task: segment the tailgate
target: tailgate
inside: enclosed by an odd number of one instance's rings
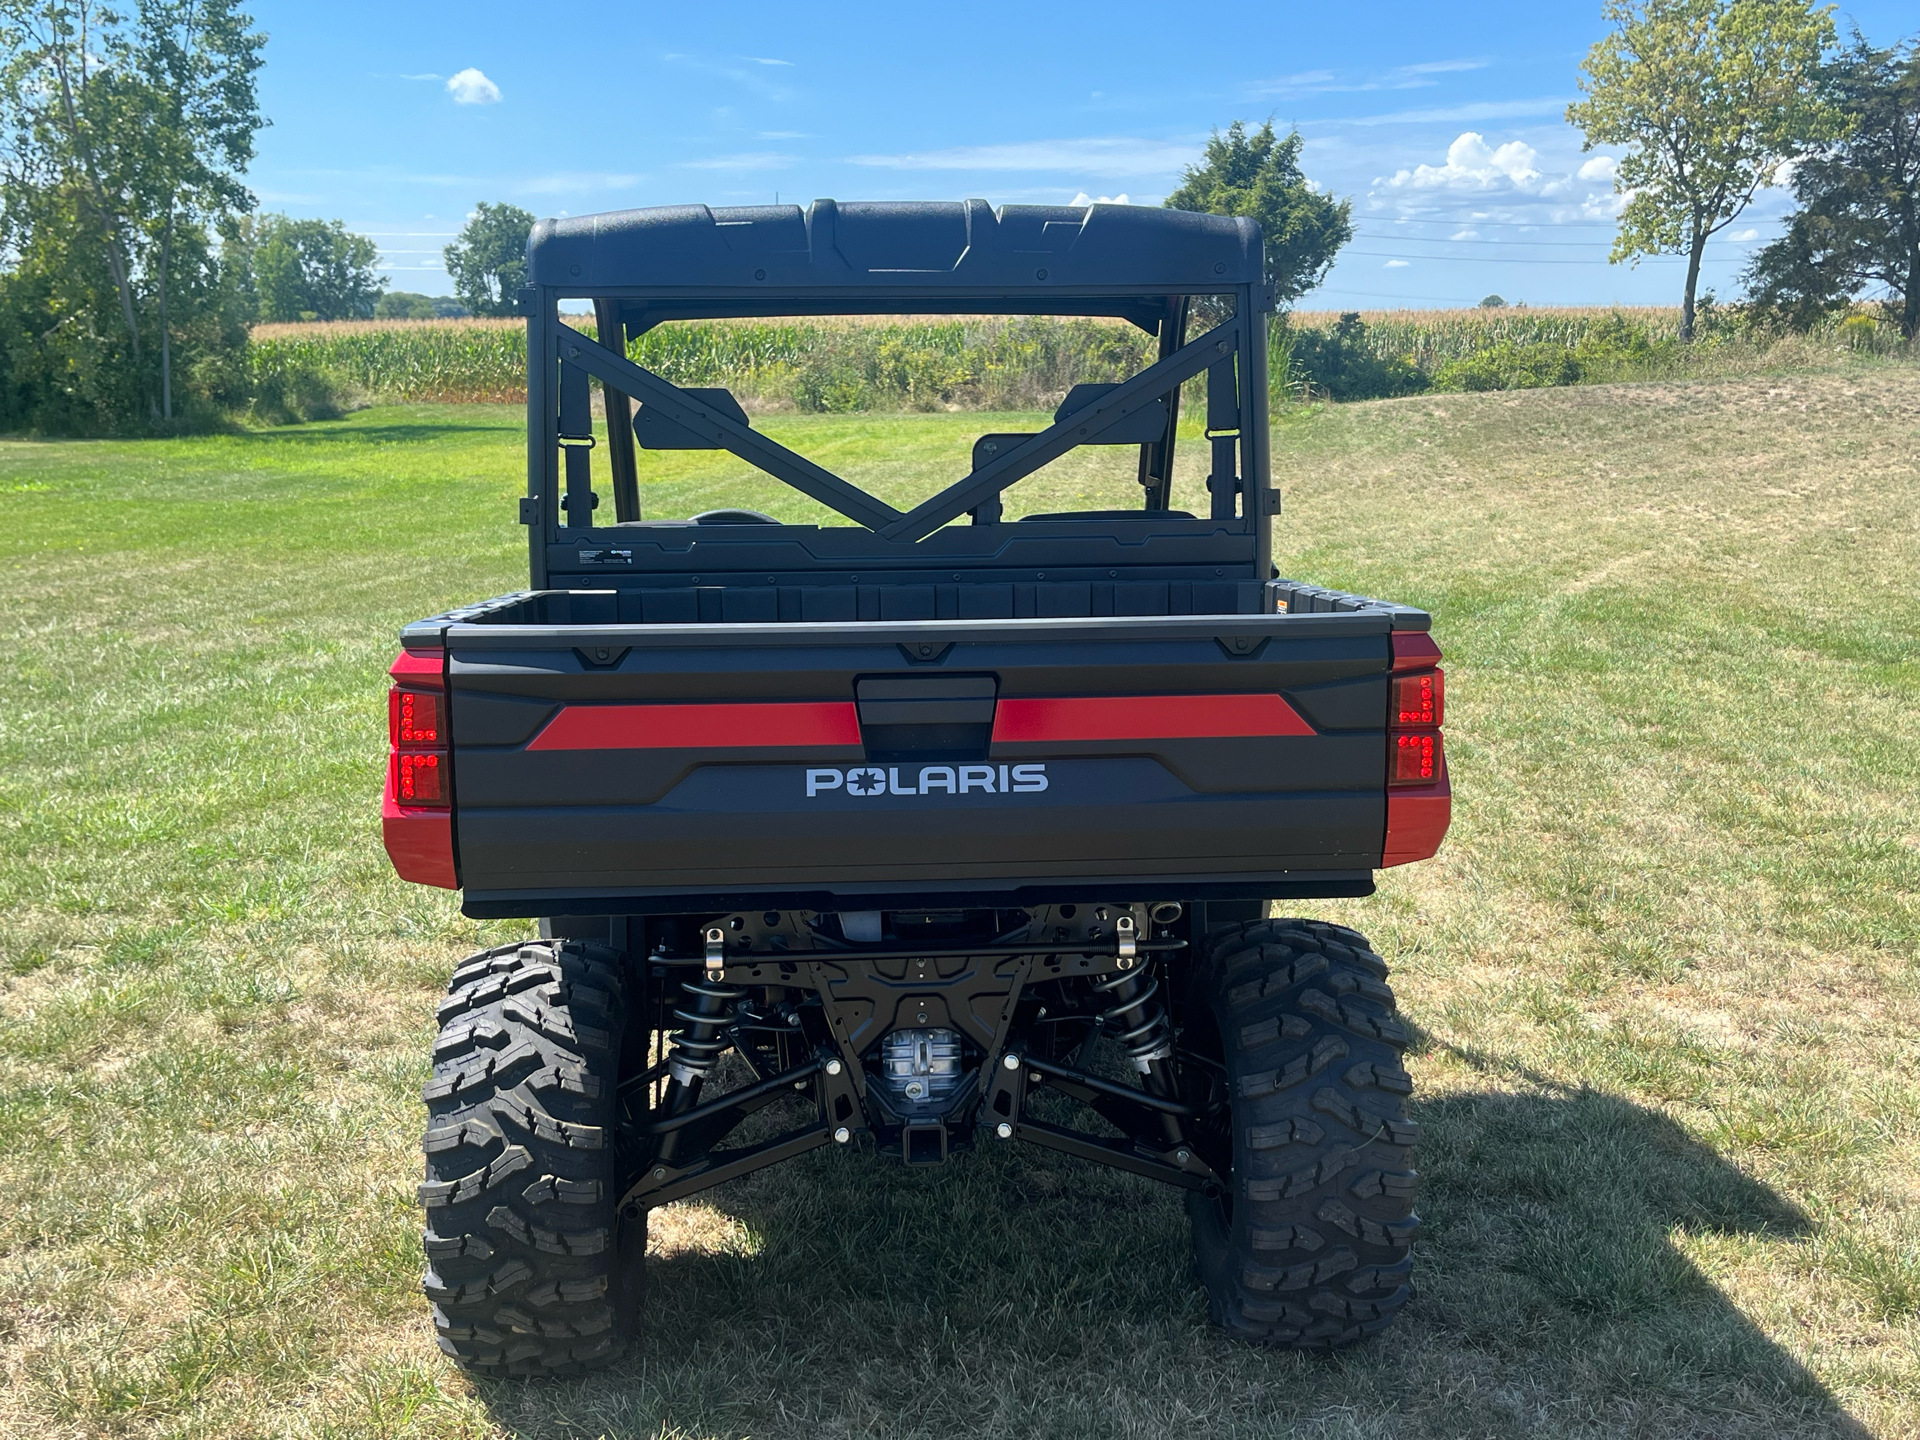
[[[563,900],[588,913],[715,907],[883,908],[888,903],[1029,902],[1070,896],[1204,898],[1367,893],[1383,857],[1390,618],[1377,613],[884,623],[527,626],[456,623],[446,627],[456,851],[470,914],[551,914]]]

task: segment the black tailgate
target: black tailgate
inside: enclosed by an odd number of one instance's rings
[[[447,627],[457,855],[469,913],[494,915],[691,908],[872,908],[915,903],[1018,903],[1073,896],[1191,898],[1367,893],[1383,852],[1389,617],[1376,613],[880,623],[531,626],[454,623]]]

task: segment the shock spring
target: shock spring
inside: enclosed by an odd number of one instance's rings
[[[674,1038],[667,1068],[671,1079],[689,1092],[696,1092],[700,1084],[710,1077],[720,1056],[729,1044],[725,1033],[735,1020],[739,1003],[748,992],[715,979],[704,977],[681,982],[686,997],[672,1015],[684,1025]]]
[[[1160,985],[1154,976],[1134,972],[1124,972],[1093,986],[1094,990],[1114,1002],[1097,1014],[1101,1027],[1113,1035],[1126,1050],[1136,1070],[1144,1075],[1151,1073],[1154,1062],[1169,1060],[1172,1054],[1171,1033],[1164,1008],[1155,1001]]]

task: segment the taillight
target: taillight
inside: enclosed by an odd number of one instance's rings
[[[1443,778],[1444,762],[1440,728],[1444,720],[1444,674],[1435,663],[1441,658],[1439,648],[1426,633],[1405,632],[1393,634],[1393,672],[1390,678],[1389,717],[1389,785],[1396,786],[1434,785]]]
[[[392,669],[396,680],[389,693],[390,769],[390,798],[402,807],[442,808],[450,805],[448,742],[445,697],[438,671],[438,659],[405,653]]]
[[[1413,734],[1400,734],[1395,737],[1394,765],[1392,779],[1396,784],[1415,784],[1430,783],[1436,778],[1441,739],[1437,733],[1424,732]]]
[[[1438,664],[1442,657],[1438,646],[1427,633],[1406,631],[1393,633],[1388,724],[1388,777],[1385,830],[1381,865],[1391,867],[1435,856],[1448,829],[1451,816],[1451,789],[1440,730],[1444,715],[1444,676]]]
[[[443,651],[402,651],[389,670],[394,682],[389,694],[389,759],[385,797],[381,808],[384,845],[398,875],[405,880],[453,890],[460,882],[453,847],[450,773]]]
[[[1439,669],[1417,674],[1396,676],[1392,679],[1392,723],[1402,726],[1440,726],[1443,722],[1444,698],[1444,675]]]
[[[439,806],[449,803],[444,784],[446,770],[440,753],[424,753],[399,752],[396,765],[396,798],[402,805]]]
[[[443,743],[444,729],[443,701],[440,694],[395,687],[390,693],[390,741],[395,746],[435,746]]]

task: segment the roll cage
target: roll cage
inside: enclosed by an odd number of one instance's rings
[[[1258,227],[1250,220],[1119,205],[989,207],[984,201],[839,203],[821,199],[809,207],[666,207],[538,222],[528,242],[530,284],[519,297],[528,319],[529,484],[521,520],[529,525],[533,587],[616,583],[622,570],[705,572],[710,582],[738,571],[784,570],[789,581],[855,563],[900,575],[933,567],[997,574],[1037,562],[1078,569],[1123,563],[1133,570],[1265,580],[1270,574],[1267,518],[1278,506],[1267,479],[1265,294]],[[626,343],[667,320],[853,315],[1070,315],[1118,318],[1157,337],[1157,358],[1122,383],[1075,385],[1044,430],[979,437],[970,471],[904,512],[757,430],[728,391],[677,386],[628,358]],[[852,521],[852,527],[703,523],[697,542],[660,533],[687,523],[642,517],[635,448],[725,450]],[[1079,445],[1138,444],[1139,510],[1024,518],[1016,527],[1001,524],[1003,492]],[[1196,518],[1170,509],[1182,384],[1205,372],[1209,513]],[[603,388],[612,524],[596,516],[591,381]],[[599,341],[560,320],[562,300],[591,302]],[[1191,336],[1199,313],[1216,320]]]

